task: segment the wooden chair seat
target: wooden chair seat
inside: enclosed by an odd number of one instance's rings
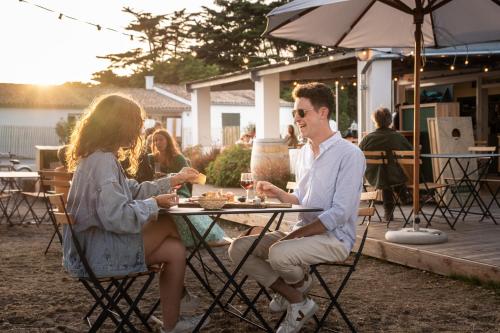
[[[428,190],[426,189],[432,190],[442,188],[444,188],[448,186],[447,184],[431,183],[420,183],[419,185],[419,189],[422,190]],[[412,189],[415,187],[412,184],[407,186],[408,188]]]

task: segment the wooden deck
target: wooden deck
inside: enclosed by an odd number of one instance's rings
[[[385,232],[389,229],[382,223],[374,222],[370,224],[368,236],[363,253],[366,255],[399,264],[448,276],[460,276],[478,279],[485,282],[490,281],[500,283],[500,225],[495,225],[490,221],[480,222],[473,220],[460,221],[455,225],[456,230],[451,230],[446,223],[438,223],[434,222],[432,228],[445,231],[449,237],[447,243],[428,245],[406,245],[390,243],[385,240]],[[358,239],[362,234],[363,226],[358,226]],[[397,223],[391,223],[391,229],[397,229]]]

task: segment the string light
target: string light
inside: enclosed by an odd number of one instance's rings
[[[289,65],[289,63],[290,63],[288,59],[287,58],[284,62],[285,65]]]
[[[293,83],[294,86],[297,86],[298,84],[297,80],[296,82],[295,80]]]
[[[20,3],[24,3],[41,9],[45,11],[53,13],[58,14],[58,19],[61,20],[65,17],[65,18],[83,23],[89,25],[96,27],[97,30],[100,31],[103,29],[113,32],[119,33],[126,36],[130,38],[130,40],[133,40],[133,36],[129,33],[123,32],[113,28],[105,27],[99,24],[94,23],[85,21],[65,14],[60,12],[32,2],[25,0],[19,0]]]
[[[394,81],[397,82],[398,81],[398,77],[394,77]]]
[[[333,61],[334,60],[334,56],[332,55],[330,55],[329,58],[330,61]]]
[[[192,56],[195,57],[197,56],[197,52],[193,50],[191,53]]]
[[[353,86],[357,86],[357,83],[355,82],[352,83]]]
[[[344,90],[345,86],[344,88],[344,85],[341,85],[340,89],[343,90]]]
[[[484,68],[484,72],[488,72],[489,70],[489,69],[486,65]]]
[[[455,54],[453,62],[454,63],[450,66],[450,70],[453,71],[455,70],[456,56]]]
[[[422,66],[420,69],[420,72],[423,72],[424,70]]]
[[[245,57],[244,59],[243,57],[243,62],[244,64],[248,64],[249,63],[249,59]]]

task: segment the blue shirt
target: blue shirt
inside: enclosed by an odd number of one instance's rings
[[[293,192],[301,205],[322,208],[323,212],[308,212],[299,214],[299,221],[293,228],[294,230],[313,222],[318,218],[330,234],[332,234],[345,245],[348,251],[352,249],[356,236],[356,226],[363,178],[366,163],[363,153],[357,146],[342,138],[339,131],[319,145],[319,154],[315,158],[310,143],[300,149],[296,165],[297,189]]]
[[[170,188],[170,183],[168,177],[152,182],[144,182],[140,184],[131,179],[127,179],[120,164],[113,153],[97,151],[80,161],[74,174],[68,197],[67,210],[75,222],[74,229],[88,261],[94,272],[99,277],[117,275],[146,271],[146,267],[142,234],[142,226],[149,221],[157,218],[159,208],[152,196],[168,192]],[[66,225],[63,232],[63,264],[70,274],[77,276],[87,276],[84,268],[74,246],[69,229]]]

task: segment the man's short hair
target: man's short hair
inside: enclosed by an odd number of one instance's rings
[[[328,110],[328,118],[329,120],[334,109],[334,97],[331,89],[326,85],[322,83],[316,82],[310,83],[297,85],[294,89],[291,96],[295,99],[302,98],[308,98],[315,109],[317,110],[321,107],[326,107]]]
[[[380,107],[372,114],[372,119],[376,124],[378,128],[389,128],[392,122],[392,117],[391,113],[388,108]]]

